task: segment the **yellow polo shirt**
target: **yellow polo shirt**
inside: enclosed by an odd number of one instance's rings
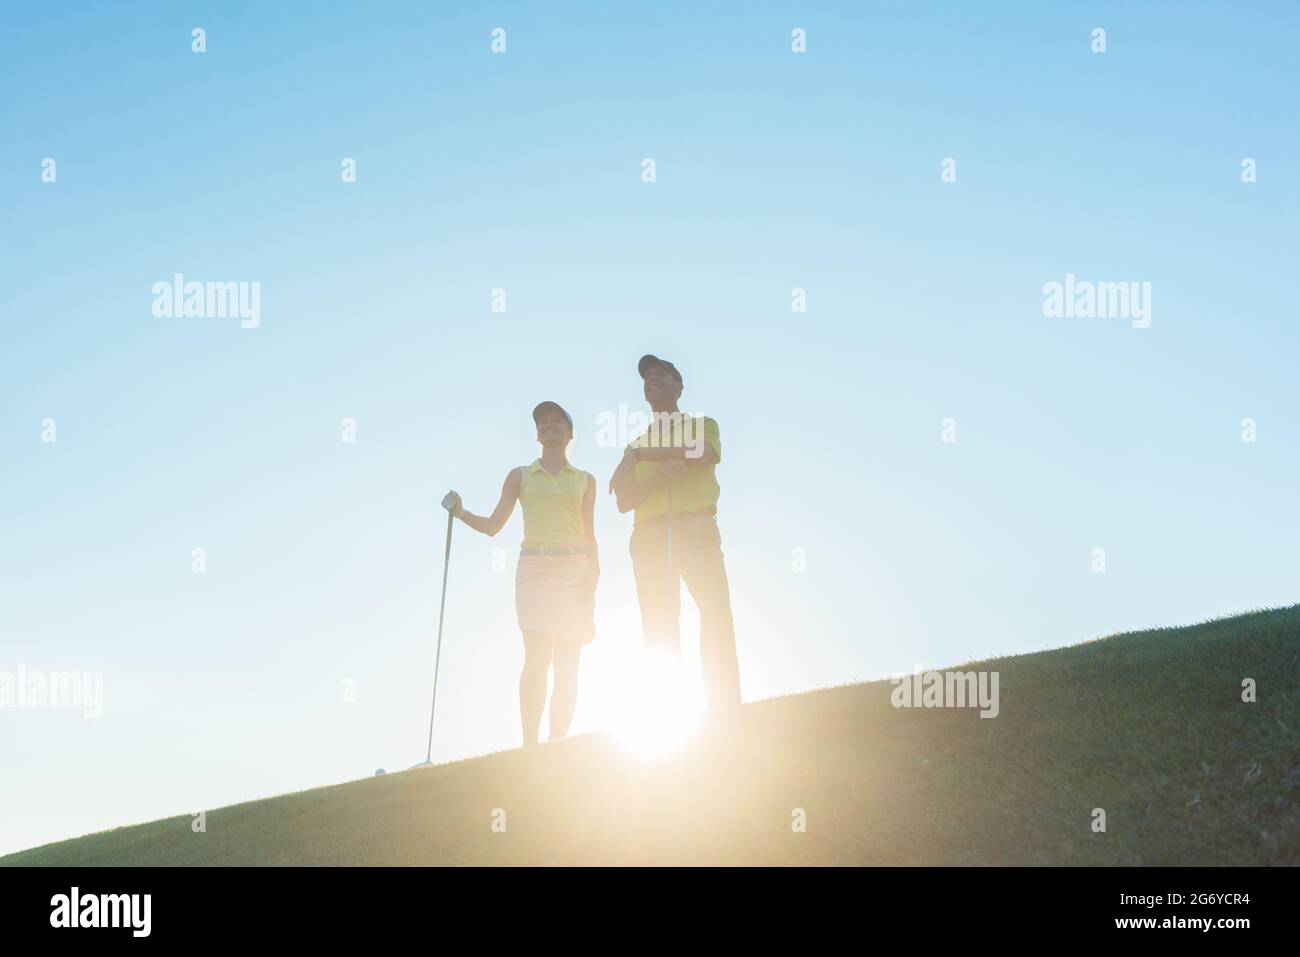
[[[586,540],[582,507],[588,483],[588,473],[567,464],[557,476],[545,471],[539,458],[530,465],[521,467],[521,484],[519,498],[522,508],[524,525],[524,540],[521,547],[539,547],[551,545],[580,544]]]
[[[713,464],[703,465],[688,457],[686,470],[682,477],[670,486],[658,489],[649,496],[635,510],[635,525],[673,513],[678,514],[716,507],[720,492]],[[657,429],[654,425],[630,444],[628,448],[685,446],[689,449],[702,441],[712,447],[721,462],[720,430],[716,421],[707,417],[691,417],[683,414],[680,420],[669,420]],[[658,463],[641,461],[633,467],[633,480],[639,482],[649,479],[658,467]]]

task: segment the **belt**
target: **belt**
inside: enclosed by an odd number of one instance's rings
[[[699,518],[711,518],[716,517],[717,511],[716,506],[711,506],[704,509],[686,512],[668,513],[637,522],[635,527],[643,527],[649,525],[662,523],[671,524],[678,521]]]
[[[584,544],[576,545],[559,545],[532,547],[521,547],[520,556],[532,555],[555,556],[588,555],[588,547]]]

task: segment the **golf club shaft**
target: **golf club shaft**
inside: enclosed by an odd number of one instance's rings
[[[432,740],[437,687],[446,599],[451,541],[454,519],[453,514],[449,509],[445,541],[444,565],[440,606],[433,691],[430,714],[428,741],[426,756],[426,763],[431,760]]]
[[[673,556],[672,552],[673,512],[673,480],[669,479],[667,490],[667,551],[669,583],[671,589],[673,582]],[[678,588],[677,594],[681,593]]]

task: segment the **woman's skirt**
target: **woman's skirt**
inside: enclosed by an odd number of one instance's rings
[[[585,644],[594,638],[594,596],[587,579],[589,558],[585,555],[520,555],[516,573],[516,599],[518,623],[521,630],[551,633],[556,640],[575,641]]]

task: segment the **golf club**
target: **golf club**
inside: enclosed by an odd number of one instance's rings
[[[435,670],[430,715],[428,741],[425,760],[413,766],[413,768],[432,766],[431,755],[433,730],[442,636],[445,610],[451,541],[454,519],[452,511],[448,510],[447,526],[445,541],[444,562],[435,663]]]

